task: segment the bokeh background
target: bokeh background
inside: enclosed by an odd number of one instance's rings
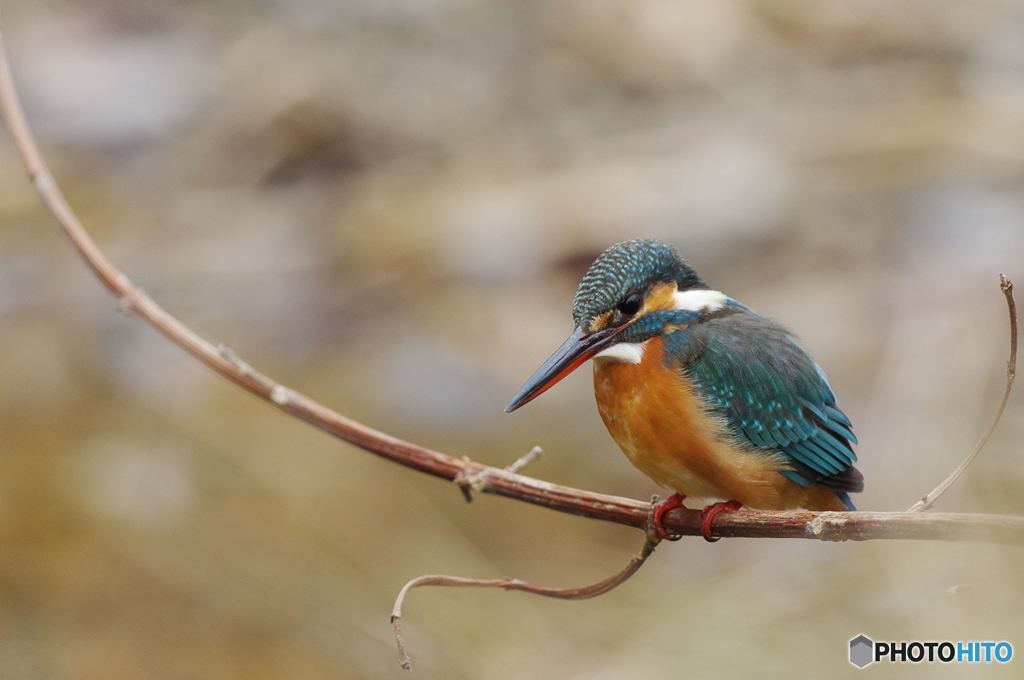
[[[1024,4],[1006,0],[531,0],[216,0],[6,0],[2,9],[7,41],[29,117],[73,206],[109,255],[166,309],[277,379],[369,425],[448,453],[503,467],[537,444],[547,452],[527,473],[553,482],[642,499],[659,490],[622,457],[598,420],[586,369],[513,416],[501,412],[511,395],[571,330],[570,302],[579,277],[601,249],[626,238],[655,237],[674,242],[712,285],[795,328],[828,375],[861,440],[862,509],[903,510],[948,474],[986,426],[1003,387],[1008,324],[998,273],[1024,282]],[[70,251],[38,204],[6,136],[0,139],[0,678],[402,678],[387,616],[403,583],[425,573],[524,578],[555,585],[585,585],[617,571],[641,544],[639,532],[486,496],[467,506],[456,487],[384,462],[284,416],[209,373],[116,305]],[[516,593],[428,589],[412,593],[403,620],[417,678],[845,678],[848,640],[862,632],[877,640],[1008,640],[1024,655],[1024,553],[993,545],[896,542],[833,545],[794,541],[689,539],[663,547],[631,582],[598,600],[565,604]],[[987,450],[937,509],[1024,515],[1024,395],[1018,391]],[[1012,677],[1023,661],[1007,667],[873,667],[876,677]]]

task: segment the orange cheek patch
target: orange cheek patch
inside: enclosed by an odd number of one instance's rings
[[[669,310],[673,309],[675,305],[675,300],[674,296],[677,291],[677,285],[673,282],[656,284],[647,297],[643,307],[638,316],[654,311]]]

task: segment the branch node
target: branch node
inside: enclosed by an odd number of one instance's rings
[[[217,347],[218,353],[244,376],[251,377],[254,373],[253,368],[245,362],[225,343],[220,343]],[[274,389],[282,386],[278,385]],[[271,397],[273,400],[273,391]]]
[[[825,541],[840,542],[848,540],[844,530],[847,523],[848,518],[845,513],[830,512],[826,512],[819,515],[806,524],[806,529],[808,534],[819,540]]]
[[[477,473],[469,473],[464,470],[458,473],[452,481],[459,487],[467,503],[471,503],[473,499],[473,491],[483,493],[488,489],[489,485],[490,468],[485,468]],[[472,462],[468,457],[464,456],[462,460],[467,463]]]
[[[486,467],[475,474],[464,471],[458,473],[452,481],[459,487],[467,503],[471,503],[473,499],[473,492],[483,493],[489,489],[492,469]],[[529,452],[504,468],[505,472],[516,474],[543,454],[543,450],[538,446],[534,446]],[[465,455],[462,460],[467,463],[473,462]]]
[[[469,480],[470,476],[465,474],[464,472],[459,472],[452,481],[458,486],[467,504],[472,503],[473,499],[471,484]]]
[[[644,528],[646,541],[645,545],[650,547],[651,552],[663,539],[659,533],[655,520],[656,504],[661,500],[660,496],[654,494],[651,498],[647,513],[647,520]]]
[[[48,192],[53,190],[56,186],[56,181],[52,174],[44,169],[36,171],[33,175],[32,180],[34,188],[40,195],[44,195]]]
[[[129,295],[125,294],[126,295],[120,295],[117,300],[116,307],[117,312],[127,315],[133,313],[135,308],[133,300]]]
[[[276,406],[283,407],[287,405],[292,401],[291,392],[292,391],[280,384],[275,384],[270,393],[270,399]]]

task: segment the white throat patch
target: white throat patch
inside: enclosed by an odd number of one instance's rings
[[[700,289],[673,292],[673,309],[698,312],[712,312],[723,308],[728,300],[726,295],[719,291]],[[617,343],[594,355],[593,359],[598,366],[607,361],[614,361],[633,364],[641,363],[648,340],[640,343]]]
[[[727,300],[727,296],[719,291],[700,289],[674,292],[674,309],[700,312],[709,311],[715,311],[722,308]]]
[[[599,364],[605,361],[615,361],[634,364],[639,364],[642,360],[644,351],[648,340],[641,343],[618,343],[611,346],[592,357],[595,363]]]

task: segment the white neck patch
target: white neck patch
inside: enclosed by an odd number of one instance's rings
[[[593,358],[595,362],[599,364],[605,361],[615,361],[634,364],[639,364],[642,360],[647,341],[640,343],[618,343],[611,346],[597,354]]]
[[[686,290],[673,293],[673,309],[698,312],[713,312],[724,307],[728,299],[726,295],[719,291],[700,289]],[[648,340],[640,343],[617,343],[594,355],[593,360],[599,365],[607,361],[614,361],[633,364],[641,363]]]
[[[727,296],[719,291],[700,289],[694,289],[683,291],[678,291],[673,294],[674,300],[674,309],[698,312],[710,312],[719,310],[726,304]]]

